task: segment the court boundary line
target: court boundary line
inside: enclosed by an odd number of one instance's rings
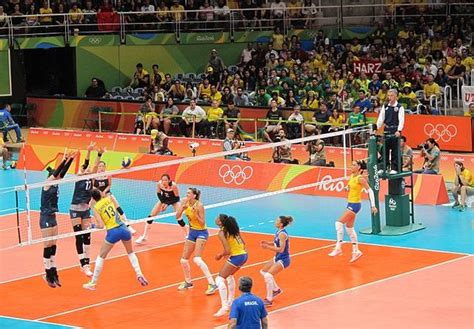
[[[394,279],[409,275],[426,270],[445,265],[458,261],[465,259],[474,257],[473,255],[467,255],[457,258],[448,260],[416,269],[398,274],[374,281],[350,288],[342,290],[326,295],[318,297],[308,300],[287,306],[283,307],[279,309],[268,312],[268,315],[270,315],[283,311],[304,305],[324,299],[350,292],[358,289],[377,284]],[[214,329],[218,329],[227,328],[227,324],[214,327]]]
[[[16,317],[1,315],[0,316],[0,322],[2,318],[4,318],[28,322],[32,322],[46,324],[54,326],[60,326],[68,328],[80,328],[80,327],[63,324],[52,322],[47,322],[36,320],[27,319]]]
[[[36,319],[36,320],[40,321],[73,313],[96,307],[113,303],[115,302],[124,300],[163,290],[180,285],[182,281],[177,282],[163,286],[140,292],[120,297],[89,305],[66,311],[43,317]],[[291,255],[292,257],[299,256],[310,253],[329,248],[334,246],[336,244],[332,243],[332,244],[322,246],[302,251]],[[260,265],[267,263],[271,258],[262,261],[243,266],[240,268],[248,268]],[[201,276],[193,279],[192,281],[194,282],[206,279],[206,276]],[[216,276],[219,272],[211,273],[212,276]]]

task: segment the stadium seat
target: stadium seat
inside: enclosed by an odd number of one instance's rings
[[[116,86],[112,88],[111,91],[117,93],[121,93],[122,91],[122,87],[118,86]]]
[[[239,69],[238,66],[234,65],[229,65],[227,69],[228,69],[229,73],[233,75],[233,74],[237,73]]]

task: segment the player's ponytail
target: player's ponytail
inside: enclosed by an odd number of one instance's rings
[[[280,222],[282,223],[283,227],[285,227],[289,225],[293,222],[293,217],[291,216],[279,216]]]
[[[365,160],[357,160],[356,162],[359,166],[361,171],[363,171],[367,169],[367,164]]]
[[[199,201],[201,193],[201,191],[196,188],[192,187],[188,189],[195,195],[195,199]]]

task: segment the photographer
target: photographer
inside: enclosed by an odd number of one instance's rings
[[[309,161],[305,163],[305,165],[318,166],[326,166],[326,162],[325,145],[324,141],[320,139],[319,139],[307,142],[305,146],[305,150],[308,151],[309,155]]]
[[[402,171],[410,171],[412,170],[413,162],[413,151],[410,146],[406,143],[407,140],[405,136],[400,136],[400,149],[402,156]]]
[[[424,159],[423,169],[415,171],[415,173],[430,174],[439,174],[440,158],[440,151],[438,143],[432,138],[428,138],[424,144],[418,145],[421,149],[421,155]]]
[[[289,143],[284,145],[276,147],[275,146],[272,156],[272,162],[276,163],[297,164],[299,160],[293,159],[291,149],[291,144]],[[284,129],[280,129],[277,136],[275,138],[275,142],[280,142],[289,141],[286,137]]]
[[[152,129],[150,135],[151,139],[150,146],[150,153],[152,154],[163,155],[173,155],[173,153],[168,147],[169,140],[168,136],[164,133],[157,130],[158,129]]]
[[[242,142],[238,141],[235,137],[235,132],[233,129],[229,128],[228,130],[227,128],[226,138],[224,139],[223,146],[223,151],[228,151],[235,150],[240,148],[245,144]],[[227,155],[226,154],[225,159],[234,160],[249,160],[245,153],[239,153],[237,154]]]
[[[468,194],[474,192],[474,177],[469,170],[465,168],[463,163],[460,161],[454,161],[455,172],[456,176],[454,180],[454,184],[452,188],[452,194],[454,198],[455,202],[452,208],[457,209],[462,212],[466,209],[466,199]],[[461,195],[460,202],[459,201],[459,195]]]

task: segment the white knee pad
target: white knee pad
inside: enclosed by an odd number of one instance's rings
[[[193,261],[197,266],[201,267],[203,264],[204,263],[201,257],[195,257],[194,256]]]
[[[260,274],[264,277],[265,277],[265,273],[268,273],[263,271],[263,270],[260,270]]]
[[[184,265],[189,264],[189,261],[187,259],[181,258],[180,261],[180,263]]]
[[[225,281],[223,277],[222,279],[222,277],[218,275],[216,278],[215,283],[216,281],[216,284],[219,288],[224,287],[225,287]]]

